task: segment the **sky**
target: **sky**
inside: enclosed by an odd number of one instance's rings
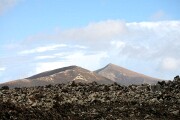
[[[0,0],[0,83],[27,77],[44,71],[71,65],[76,65],[93,71],[103,67],[109,63],[112,63],[140,73],[162,79],[169,80],[180,73],[180,4],[180,0]]]

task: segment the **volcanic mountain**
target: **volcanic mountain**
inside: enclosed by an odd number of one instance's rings
[[[23,87],[38,86],[42,86],[50,84],[55,85],[53,84],[67,83],[73,81],[77,82],[90,83],[94,81],[95,81],[98,83],[105,84],[109,84],[114,82],[110,80],[109,79],[97,74],[96,73],[85,69],[77,66],[69,66],[67,67],[61,68],[49,71],[44,72],[30,77],[28,78],[17,80],[12,81],[1,84],[0,83],[0,87],[5,86],[9,86],[10,88],[19,87]]]
[[[162,81],[159,79],[153,78],[136,72],[132,71],[116,65],[109,63],[111,64],[109,64],[103,68],[95,71],[96,73],[105,77],[112,80],[113,81],[118,83],[122,85],[129,85],[133,84],[137,85],[146,83],[149,84],[156,84],[158,80],[159,81]]]

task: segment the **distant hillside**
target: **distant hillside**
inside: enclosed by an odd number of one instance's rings
[[[137,85],[146,83],[150,84],[154,84],[158,82],[156,81],[160,81],[160,79],[153,78],[136,72],[132,71],[116,65],[112,64],[108,64],[108,65],[101,69],[94,71],[98,74],[110,79],[115,82],[119,83],[123,85],[128,85],[135,84]]]
[[[77,66],[68,66],[70,67],[66,67],[53,70],[44,72],[27,78],[19,80],[16,80],[8,82],[1,84],[0,83],[0,87],[3,86],[9,86],[10,88],[19,87],[23,87],[38,86],[42,86],[50,84],[54,84],[67,83],[73,81],[77,82],[90,83],[94,81],[95,81],[98,83],[104,84],[108,84],[113,83],[112,81],[100,75],[96,74],[96,73],[85,69]]]
[[[57,69],[44,72],[40,73],[30,77],[24,79],[16,80],[0,84],[0,87],[5,86],[9,86],[10,88],[19,87],[25,87],[38,86],[42,86],[50,84],[55,85],[53,84],[57,84],[64,83],[65,84],[69,82],[73,81],[77,82],[90,83],[94,81],[101,84],[111,84],[115,82],[116,82],[122,85],[129,85],[134,84],[138,85],[146,83],[149,84],[156,84],[157,82],[162,80],[154,78],[132,71],[116,65],[112,64],[108,64],[108,65],[101,69],[97,70],[93,72],[83,68],[76,66],[70,66]]]

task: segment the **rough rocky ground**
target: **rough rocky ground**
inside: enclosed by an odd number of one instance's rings
[[[19,88],[9,89],[6,86],[1,88],[0,93],[0,120],[43,120],[41,119],[49,120],[82,120],[80,119],[93,120],[95,119],[100,120],[136,120],[144,120],[180,120],[180,79],[178,75],[173,81],[163,82],[165,81],[158,82],[158,84],[152,86],[148,85],[141,85],[121,86],[117,84],[107,85],[101,85],[94,82],[89,84],[81,83],[76,83],[72,82],[68,84],[60,84],[52,86],[52,85],[24,88]]]

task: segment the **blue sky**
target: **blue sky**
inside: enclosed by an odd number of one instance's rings
[[[100,68],[109,63],[113,63],[144,74],[155,77],[165,79],[171,79],[176,75],[180,73],[180,53],[177,52],[180,51],[180,15],[178,14],[180,10],[180,0],[94,0],[0,0],[0,82],[3,82],[26,77],[44,71],[70,65],[78,65],[93,70]]]

